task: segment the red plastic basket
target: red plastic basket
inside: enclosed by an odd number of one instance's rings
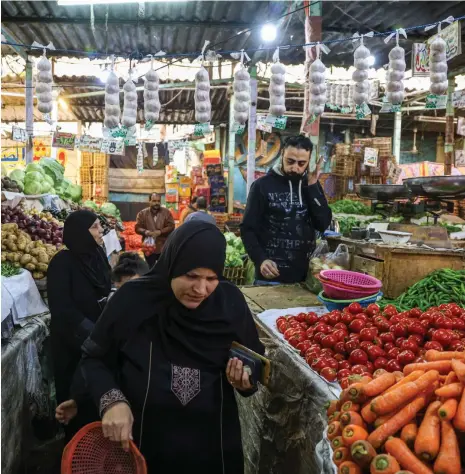
[[[328,284],[333,282],[343,284],[354,289],[365,290],[373,290],[373,293],[380,290],[382,286],[382,282],[374,277],[365,274],[343,270],[324,270],[320,272],[320,275]]]
[[[123,450],[120,443],[113,442],[103,436],[101,422],[96,422],[85,426],[77,433],[64,449],[61,465],[61,474],[101,474],[105,473],[112,474],[147,474],[147,470],[145,460],[133,442],[130,442],[130,448],[127,452]]]

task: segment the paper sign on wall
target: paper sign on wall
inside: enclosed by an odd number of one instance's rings
[[[453,92],[452,97],[452,103],[455,109],[456,108],[465,108],[465,89]]]
[[[257,114],[256,116],[257,120],[257,124],[256,126],[257,130],[259,130],[263,131],[267,133],[272,133],[272,127],[270,124],[266,123],[267,116],[262,114]]]
[[[108,139],[104,139],[102,142],[101,152],[110,154],[119,155],[124,155],[125,153],[125,148],[124,141],[120,140]]]
[[[426,98],[426,109],[445,109],[447,104],[447,95],[438,96],[433,94],[429,94]]]
[[[12,140],[14,141],[23,142],[23,143],[27,141],[28,137],[26,130],[19,127],[13,126],[12,129]]]
[[[368,147],[364,149],[364,165],[371,167],[376,167],[378,163],[378,149],[372,148],[368,148]]]
[[[78,148],[82,151],[89,152],[99,152],[101,151],[102,143],[103,140],[101,138],[97,138],[86,135],[84,135],[80,137],[79,146],[77,146],[77,141],[76,144],[76,148]]]
[[[69,150],[74,150],[75,146],[76,135],[75,134],[56,131],[53,135],[52,146],[56,148],[61,148]]]
[[[286,128],[287,122],[287,117],[285,116],[279,116],[267,115],[266,118],[266,123],[277,129],[283,130]]]
[[[465,136],[465,117],[460,117],[458,118],[457,129],[457,134],[463,136]]]

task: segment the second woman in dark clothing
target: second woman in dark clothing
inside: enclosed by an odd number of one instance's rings
[[[252,316],[240,291],[232,284],[222,279],[226,246],[224,237],[216,227],[207,223],[194,222],[184,224],[171,235],[158,262],[147,276],[125,284],[110,301],[91,336],[84,344],[84,358],[81,365],[87,387],[100,409],[105,436],[126,446],[132,434],[146,459],[150,473],[162,474],[188,472],[203,472],[207,474],[240,474],[244,471],[240,427],[234,389],[244,396],[255,393],[247,374],[238,359],[228,360],[231,343],[236,341],[259,353],[263,351]]]
[[[69,399],[71,383],[81,356],[81,346],[90,334],[102,311],[102,303],[111,291],[111,270],[104,251],[101,247],[103,231],[97,216],[92,211],[82,210],[70,214],[64,225],[63,238],[66,249],[57,253],[49,265],[47,278],[49,303],[51,315],[51,340],[57,400],[58,404]],[[79,415],[66,427],[68,440],[81,427],[97,417],[94,405],[90,404],[80,407]]]

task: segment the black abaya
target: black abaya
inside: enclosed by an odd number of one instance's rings
[[[128,400],[134,416],[133,436],[146,459],[151,473],[164,474],[180,474],[186,472],[202,472],[206,474],[242,474],[244,469],[239,419],[233,389],[226,379],[225,371],[231,342],[237,341],[257,352],[264,353],[252,316],[240,291],[229,282],[221,281],[215,291],[196,310],[188,310],[175,300],[170,284],[171,279],[197,268],[209,268],[221,277],[224,260],[225,245],[224,238],[215,227],[209,224],[195,222],[184,224],[171,235],[159,260],[148,276],[125,284],[109,302],[93,333],[84,345],[84,358],[81,366],[88,389],[102,412],[116,402]],[[245,397],[252,393],[240,393]]]

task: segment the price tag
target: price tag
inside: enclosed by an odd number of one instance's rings
[[[426,109],[445,109],[447,104],[447,95],[438,96],[433,94],[429,94],[426,98]]]
[[[364,151],[364,165],[371,167],[376,167],[378,163],[378,149],[372,148],[368,148],[367,146]]]
[[[76,135],[71,133],[66,133],[56,131],[58,132],[54,132],[52,143],[52,147],[66,149],[70,150],[74,150],[75,146]]]
[[[362,105],[356,105],[356,117],[358,120],[363,118],[371,114],[371,111],[367,103],[363,103]]]
[[[108,139],[104,139],[102,142],[101,152],[110,154],[119,155],[124,155],[125,153],[125,148],[124,141],[120,140]]]
[[[124,138],[122,139],[133,137],[135,132],[135,127],[128,128],[124,126],[120,126],[122,127],[116,127],[112,129],[109,130],[109,136],[115,138]]]
[[[284,130],[286,127],[287,121],[287,117],[285,116],[279,116],[279,117],[271,115],[267,115],[266,119],[266,123],[270,125],[274,128],[281,129],[279,130]]]
[[[456,108],[465,108],[465,89],[463,90],[455,91],[452,95],[452,103],[455,109]]]
[[[145,124],[145,127],[144,127],[146,131],[150,131],[155,124],[152,120],[147,120]]]
[[[234,122],[233,126],[232,127],[232,131],[237,135],[241,135],[244,133],[245,129],[245,124],[241,124]],[[258,125],[257,123],[257,127],[258,129]]]
[[[195,123],[194,134],[196,136],[203,136],[207,135],[211,133],[211,130],[210,123],[197,123],[196,125]]]
[[[266,118],[268,117],[262,114],[257,114],[256,119],[257,117],[257,123],[256,127],[257,129],[265,132],[270,133],[272,132],[272,127],[270,124],[266,123]]]
[[[13,126],[12,129],[12,140],[15,141],[22,142],[26,142],[28,137],[26,130],[19,127]]]
[[[127,146],[135,146],[137,143],[136,137],[130,137],[125,139],[124,140],[124,145]]]
[[[389,102],[385,99],[384,101],[383,99],[383,104],[380,110],[380,113],[387,113],[400,112],[401,110],[401,104],[394,105]]]
[[[342,107],[341,109],[341,113],[347,114],[351,112],[352,111],[352,107]]]
[[[82,151],[91,152],[100,152],[103,140],[100,138],[93,137],[86,135],[77,138],[75,143],[75,147]]]

